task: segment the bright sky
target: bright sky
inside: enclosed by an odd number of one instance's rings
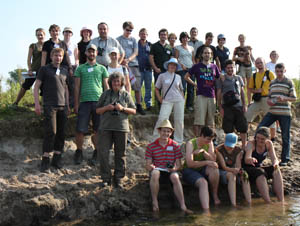
[[[149,1],[137,0],[80,0],[53,0],[49,1],[41,0],[9,0],[1,3],[1,15],[0,25],[2,29],[0,64],[0,76],[8,79],[8,72],[20,67],[26,68],[28,48],[31,43],[36,42],[35,29],[42,26],[47,32],[46,41],[50,38],[48,31],[50,24],[58,24],[62,29],[67,26],[72,27],[74,32],[73,41],[77,43],[80,39],[79,31],[82,27],[88,25],[93,29],[93,38],[98,36],[97,23],[104,21],[109,25],[109,36],[116,37],[122,34],[122,23],[127,20],[132,21],[135,27],[132,35],[137,38],[139,29],[143,27],[147,28],[149,35],[148,40],[155,43],[158,39],[158,30],[166,27],[170,32],[174,32],[179,36],[180,32],[185,31],[189,32],[190,28],[194,26],[198,28],[199,32],[198,39],[204,41],[205,33],[211,31],[216,36],[220,33],[225,34],[228,47],[232,54],[234,47],[239,45],[237,38],[240,33],[246,34],[246,44],[251,45],[253,49],[253,54],[255,58],[260,56],[269,61],[269,53],[273,50],[277,50],[280,56],[278,61],[286,64],[287,76],[291,78],[299,78],[300,64],[298,55],[300,51],[299,43],[300,31],[298,24],[300,17],[298,1],[268,0],[219,0],[211,1],[181,0],[153,0]],[[217,45],[216,40],[212,44]]]

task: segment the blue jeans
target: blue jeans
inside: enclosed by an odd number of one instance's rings
[[[146,105],[147,108],[151,106],[152,104],[152,88],[151,90],[152,82],[152,71],[140,71],[141,77],[141,85],[142,87],[144,81],[145,89],[145,94],[144,101]]]
[[[280,125],[282,138],[282,147],[281,160],[282,162],[286,162],[289,161],[290,157],[290,134],[291,120],[291,116],[283,115],[276,115],[269,112],[264,116],[264,117],[258,127],[264,126],[268,127],[273,123],[278,120]]]

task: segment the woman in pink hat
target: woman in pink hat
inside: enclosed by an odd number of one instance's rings
[[[85,52],[86,48],[90,42],[92,34],[92,30],[91,29],[87,27],[83,27],[80,32],[80,36],[82,37],[81,41],[78,44],[78,48],[79,64],[84,64],[86,61],[86,57]]]

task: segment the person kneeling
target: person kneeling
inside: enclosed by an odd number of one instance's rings
[[[254,140],[248,142],[246,147],[245,164],[246,164],[245,169],[249,175],[250,183],[256,183],[258,190],[262,197],[267,203],[271,203],[267,181],[267,180],[272,178],[273,182],[273,188],[278,200],[282,202],[284,201],[284,197],[283,182],[281,172],[279,168],[279,163],[271,140],[269,140],[269,132],[267,127],[261,127],[257,129],[255,135]],[[267,156],[270,156],[272,162],[272,166],[262,166],[263,162]]]
[[[236,179],[239,175],[242,183],[243,192],[247,202],[250,204],[251,202],[251,191],[250,186],[246,172],[241,168],[241,162],[243,157],[243,153],[244,153],[240,147],[236,146],[238,140],[238,136],[234,133],[227,133],[225,139],[225,143],[218,146],[216,150],[217,158],[218,163],[221,169],[219,170],[221,183],[228,184],[228,190],[231,203],[235,208],[236,204]]]
[[[193,213],[191,210],[187,209],[185,204],[182,185],[177,171],[181,168],[181,161],[182,155],[180,147],[177,143],[170,138],[174,130],[169,120],[163,120],[157,129],[160,137],[153,142],[147,146],[145,158],[146,158],[146,168],[150,173],[150,186],[152,198],[153,211],[158,213],[159,209],[158,202],[157,196],[158,198],[159,186],[160,182],[171,181],[175,195],[179,202],[181,210],[188,214]]]

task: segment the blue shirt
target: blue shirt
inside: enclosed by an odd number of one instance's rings
[[[219,59],[221,66],[221,70],[224,71],[225,71],[225,64],[226,60],[230,59],[229,58],[230,52],[228,48],[224,47],[223,46],[223,50],[219,48],[219,46],[216,47],[216,52],[217,56]]]
[[[146,44],[143,46],[139,40],[138,42],[138,54],[137,58],[139,67],[139,70],[142,72],[146,71],[150,71],[152,70],[151,67],[149,60],[149,58],[151,43],[147,41],[146,40]]]

